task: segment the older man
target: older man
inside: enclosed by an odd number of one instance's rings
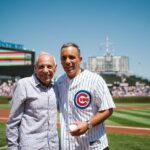
[[[57,105],[54,85],[53,82],[53,78],[56,71],[57,64],[56,66],[55,58],[47,53],[43,52],[37,57],[37,60],[35,66],[35,73],[30,77],[24,78],[19,80],[15,89],[12,99],[12,103],[10,115],[7,124],[7,135],[8,149],[11,150],[58,150],[59,146],[57,130],[56,125]]]

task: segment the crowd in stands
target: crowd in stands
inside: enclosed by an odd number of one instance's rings
[[[135,85],[136,86],[129,86],[128,83],[123,83],[115,84],[111,86],[110,91],[112,95],[113,96],[117,97],[122,96],[150,96],[150,86],[143,84],[141,84],[137,82]],[[11,97],[13,93],[13,91],[15,87],[17,80],[15,81],[9,80],[5,82],[1,82],[0,85],[0,96],[9,96]]]
[[[0,83],[0,96],[4,96],[11,97],[13,93],[14,87],[15,89],[16,81],[10,80],[3,82]]]
[[[120,83],[122,84],[112,86],[111,91],[112,96],[118,97],[121,96],[150,96],[150,87],[149,85],[141,84],[137,82],[135,85],[136,86],[130,86],[126,83]]]

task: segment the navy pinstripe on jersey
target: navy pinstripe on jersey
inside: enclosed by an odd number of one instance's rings
[[[60,115],[61,131],[62,129],[61,136],[61,144],[62,150],[90,150],[90,149],[94,150],[99,150],[103,149],[108,146],[107,136],[106,135],[104,123],[102,123],[94,127],[84,134],[78,137],[73,137],[69,132],[69,125],[76,121],[85,121],[89,120],[92,116],[96,114],[96,112],[116,107],[113,101],[108,88],[104,80],[98,75],[87,70],[84,70],[84,71],[71,80],[65,75],[64,75],[58,79],[57,83],[59,94],[59,103]],[[98,141],[94,143],[93,141]]]

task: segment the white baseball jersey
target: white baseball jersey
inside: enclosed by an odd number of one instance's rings
[[[107,136],[106,135],[104,123],[102,123],[90,129],[84,134],[80,136],[71,136],[70,132],[69,131],[69,125],[77,121],[87,121],[99,111],[100,111],[115,107],[115,105],[113,101],[108,88],[105,82],[102,78],[102,77],[98,75],[87,70],[85,70],[82,72],[74,78],[70,80],[66,75],[61,76],[58,80],[57,83],[59,94],[59,109],[60,113],[61,135],[61,149],[64,150],[102,150],[106,147],[108,146]]]

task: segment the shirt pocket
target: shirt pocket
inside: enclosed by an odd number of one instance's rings
[[[26,101],[26,104],[28,108],[33,108],[33,109],[37,107],[38,102],[38,98],[36,97],[28,97]]]

